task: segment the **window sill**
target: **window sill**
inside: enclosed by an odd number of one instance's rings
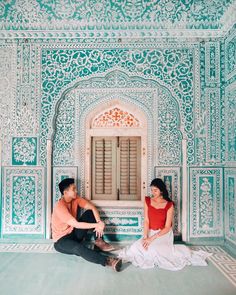
[[[141,201],[123,201],[105,200],[91,200],[91,201],[95,206],[100,207],[132,207],[130,208],[136,207],[143,208],[143,202]]]

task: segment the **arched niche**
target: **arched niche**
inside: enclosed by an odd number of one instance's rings
[[[141,170],[140,177],[141,201],[93,201],[101,206],[111,205],[124,206],[136,206],[134,205],[142,206],[143,199],[146,193],[147,177],[148,173],[147,168],[147,118],[144,112],[136,105],[120,99],[112,99],[108,102],[99,104],[88,113],[85,120],[86,131],[85,148],[86,151],[85,156],[85,194],[90,200],[91,196],[91,138],[96,136],[117,137],[125,136],[126,137],[137,136],[141,138]]]

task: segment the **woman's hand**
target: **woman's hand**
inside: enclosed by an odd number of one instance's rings
[[[143,246],[145,250],[148,250],[149,245],[150,245],[153,240],[151,237],[146,237],[148,238],[143,238],[142,242],[142,246]]]

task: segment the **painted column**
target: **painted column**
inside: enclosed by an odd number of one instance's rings
[[[46,199],[46,238],[49,239],[51,238],[51,231],[50,227],[51,217],[52,204],[51,206],[52,200],[52,141],[48,139],[47,142],[47,187],[46,194],[47,192]]]
[[[186,242],[187,241],[188,241],[187,229],[188,215],[187,217],[188,209],[188,186],[187,167],[187,141],[186,139],[182,139],[182,148],[183,162],[182,181],[182,189],[183,187],[182,196],[182,240]]]

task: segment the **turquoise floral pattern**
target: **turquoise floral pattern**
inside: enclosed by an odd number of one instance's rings
[[[30,225],[35,223],[35,177],[28,177],[21,176],[23,177],[14,176],[13,179],[13,199],[12,220],[12,224],[15,225],[19,224],[24,225]]]
[[[56,50],[52,49],[47,49],[43,50],[42,59],[43,66],[42,71],[42,84],[43,88],[41,126],[41,140],[40,151],[41,163],[45,164],[45,139],[49,132],[48,119],[52,113],[52,108],[56,103],[61,92],[76,83],[79,79],[102,74],[107,71],[117,67],[123,69],[133,75],[140,75],[148,79],[152,79],[160,81],[170,88],[174,89],[175,95],[182,106],[184,117],[185,130],[191,140],[188,141],[188,147],[189,151],[188,158],[189,162],[193,162],[193,143],[192,139],[193,123],[193,115],[192,111],[193,105],[193,49],[171,49],[159,49],[152,50],[132,49],[118,49],[110,50],[94,49],[80,50],[60,49]],[[173,140],[177,136],[173,135]]]
[[[199,237],[223,237],[223,214],[222,216],[223,204],[222,195],[223,191],[222,180],[223,182],[222,173],[222,168],[190,168],[190,200],[189,198],[190,205],[190,238]]]
[[[19,235],[26,234],[34,234],[42,237],[44,234],[44,222],[45,224],[44,215],[44,181],[43,168],[23,168],[9,167],[4,169],[4,197],[3,204],[4,208],[3,215],[3,224],[2,231],[3,237],[13,234]]]
[[[18,138],[14,137],[12,143],[12,164],[15,165],[36,165],[37,161],[37,138],[33,137],[16,137]]]
[[[233,0],[210,0],[206,1],[202,0],[197,1],[191,0],[187,1],[165,0],[154,1],[138,0],[125,0],[117,1],[111,0],[107,1],[89,0],[82,1],[70,0],[26,0],[16,1],[10,0],[0,3],[0,19],[5,20],[4,24],[14,28],[27,29],[32,28],[43,29],[47,28],[56,29],[65,29],[68,25],[74,25],[75,29],[98,26],[102,24],[107,28],[113,27],[113,24],[126,24],[132,27],[136,26],[154,25],[158,28],[171,28],[175,27],[188,28],[203,28],[216,29],[221,27],[221,18],[233,2]]]

